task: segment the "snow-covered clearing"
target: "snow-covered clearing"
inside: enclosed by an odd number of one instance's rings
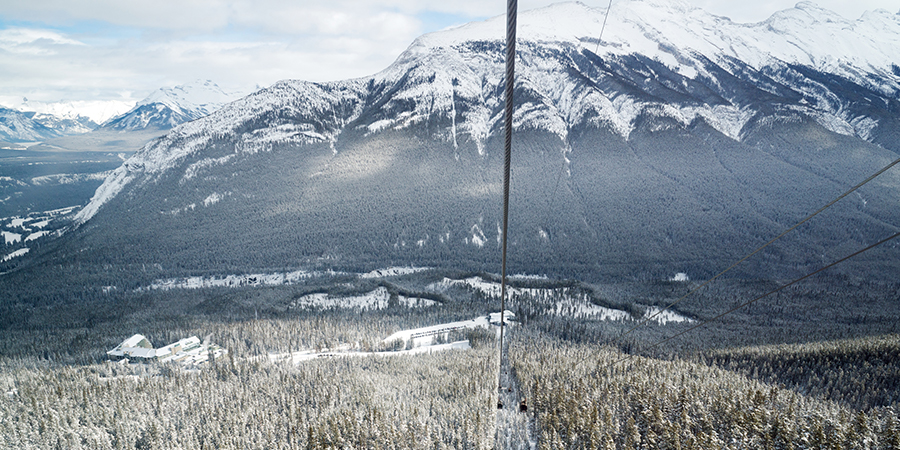
[[[384,339],[382,343],[387,345],[397,342],[401,342],[404,349],[400,350],[371,352],[357,351],[352,350],[352,346],[348,344],[341,345],[334,349],[326,349],[321,351],[311,350],[304,350],[287,353],[271,353],[267,355],[269,361],[275,362],[288,361],[293,364],[307,361],[318,358],[337,357],[392,356],[397,355],[416,355],[451,350],[463,350],[471,348],[468,340],[463,340],[446,343],[434,343],[436,336],[447,336],[449,332],[479,328],[490,329],[492,325],[499,332],[500,313],[494,313],[465,321],[452,322],[414,329],[398,331]],[[506,310],[505,317],[509,326],[515,317],[512,312]]]
[[[43,229],[50,225],[53,220],[70,214],[80,206],[69,207],[46,211],[28,213],[26,217],[16,216],[0,218],[0,230],[7,245],[22,241],[22,229],[27,235],[25,243],[52,233]]]
[[[364,279],[377,278],[405,275],[416,273],[429,270],[431,268],[423,267],[391,267],[384,269],[377,269],[361,275],[359,277]]]
[[[193,289],[220,287],[266,286],[287,285],[298,283],[313,278],[341,275],[352,275],[344,272],[336,272],[331,270],[323,271],[314,271],[296,270],[298,271],[249,274],[235,274],[222,276],[174,278],[157,280],[145,288],[138,289],[139,291],[148,290]],[[390,268],[374,270],[364,274],[358,274],[359,278],[366,279],[371,279],[404,275],[425,271],[431,269],[422,267],[390,267]]]
[[[14,228],[17,227],[23,227],[25,223],[31,220],[30,218],[26,218],[16,217],[11,220],[11,221],[9,226]]]
[[[317,352],[313,350],[307,350],[289,353],[268,354],[268,359],[273,362],[288,361],[294,364],[319,358],[340,357],[394,356],[395,355],[413,355],[430,353],[451,350],[463,350],[471,348],[468,341],[464,340],[450,343],[422,346],[406,350],[375,352],[347,351],[329,351]]]
[[[687,274],[682,272],[678,272],[680,273],[676,273],[673,277],[669,279],[669,281],[684,282],[686,282],[690,280]]]
[[[27,242],[35,240],[46,235],[50,234],[50,232],[48,231],[44,230],[32,233],[25,238],[25,242]]]
[[[491,315],[479,317],[470,320],[454,322],[407,330],[399,331],[387,337],[382,342],[386,344],[397,341],[402,341],[406,347],[414,347],[432,344],[436,336],[443,335],[455,331],[482,328],[488,329],[491,324],[499,324],[500,318],[500,313],[492,313]],[[514,320],[515,316],[512,312],[506,311],[505,317],[507,321]]]
[[[499,298],[501,294],[501,287],[500,283],[485,280],[477,276],[460,280],[456,280],[445,277],[442,281],[428,285],[429,290],[443,291],[452,286],[466,286],[477,290],[490,297]],[[522,288],[516,288],[507,286],[507,293],[510,297],[524,295],[522,294],[536,295],[542,289]]]
[[[21,234],[5,231],[0,232],[4,238],[5,244],[9,245],[20,241],[22,236],[21,235]]]
[[[384,309],[390,306],[391,295],[385,287],[380,287],[370,292],[357,296],[331,296],[325,293],[308,294],[292,302],[290,307],[299,308],[315,308],[334,309],[341,308],[345,309],[376,310]],[[396,297],[399,305],[409,307],[424,307],[434,305],[435,301],[427,299],[408,297],[400,295]]]
[[[17,250],[5,256],[2,261],[5,262],[17,257],[27,254],[30,250],[29,248],[23,248],[18,250]]]
[[[554,313],[559,316],[579,316],[591,318],[597,320],[602,320],[621,321],[630,318],[630,314],[625,311],[605,307],[591,303],[586,295],[580,298],[565,296],[560,300],[556,301]]]
[[[512,302],[527,302],[532,307],[543,308],[546,313],[564,317],[578,317],[595,320],[621,321],[630,319],[631,315],[625,311],[598,305],[592,302],[587,294],[579,292],[567,287],[555,288],[527,288],[507,287],[508,299]],[[428,288],[435,291],[442,292],[453,286],[465,286],[476,290],[487,296],[499,299],[501,292],[501,283],[486,280],[480,277],[471,277],[460,280],[445,278],[440,282],[430,284]],[[660,308],[648,307],[646,317],[653,316],[653,320],[662,325],[672,322],[689,322],[692,320],[673,311],[666,311],[662,314],[656,315]]]
[[[670,310],[663,311],[663,309],[655,306],[649,306],[645,313],[644,318],[650,318],[663,326],[668,323],[680,323],[682,322],[691,323],[696,321]]]
[[[307,279],[320,276],[337,275],[338,272],[327,271],[323,272],[313,272],[298,270],[298,271],[279,273],[257,274],[229,275],[222,277],[190,277],[159,280],[144,288],[139,288],[138,291],[149,290],[194,289],[220,287],[269,286],[291,284]]]

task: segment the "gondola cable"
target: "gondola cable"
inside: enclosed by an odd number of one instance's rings
[[[711,318],[642,349],[643,352],[652,349],[683,335],[717,320],[725,316],[795,284],[821,272],[877,247],[900,236],[900,231],[880,241],[853,253],[792,281],[772,290],[753,299],[745,302],[731,309]],[[634,354],[628,354],[614,362],[609,366],[613,366],[636,355]]]
[[[551,196],[549,197],[550,201],[543,222],[548,224],[549,220],[548,219],[552,214],[552,206],[555,204],[556,194],[558,190],[562,174],[566,167],[568,161],[566,155],[566,151],[564,151],[562,164],[557,174],[556,181]],[[597,45],[594,52],[596,55],[599,51],[599,47],[602,41],[602,37],[604,33],[611,8],[612,0],[610,0],[608,5],[597,41]]]
[[[630,329],[618,336],[606,342],[609,345],[619,341],[640,327],[676,305],[691,295],[720,277],[759,252],[800,226],[871,181],[896,165],[900,163],[900,157],[882,168],[858,184],[854,186],[836,198],[769,241],[745,256],[727,268],[693,289],[664,308],[652,314],[645,317]]]
[[[507,276],[507,245],[509,209],[510,176],[511,166],[511,145],[513,118],[513,108],[515,49],[517,13],[517,0],[507,0],[506,66],[504,130],[505,134],[504,147],[505,152],[504,165],[503,219],[502,240],[501,291],[499,360],[500,370],[498,370],[498,384],[502,389],[503,342],[505,323],[505,307]],[[498,408],[502,408],[502,402],[498,399]]]
[[[600,45],[602,41],[602,36],[605,29],[611,8],[612,0],[610,0],[605,15],[604,19],[598,39],[597,45],[594,54],[598,54]]]

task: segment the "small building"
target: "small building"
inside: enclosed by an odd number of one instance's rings
[[[201,346],[201,341],[195,336],[191,336],[191,337],[183,339],[156,350],[155,357],[161,361],[177,360],[179,356],[186,354],[191,351],[197,349]]]
[[[163,362],[175,362],[185,365],[196,365],[206,363],[211,357],[216,358],[228,352],[214,344],[205,344],[195,335],[154,350],[148,339],[139,333],[129,338],[107,353],[111,360],[124,360],[140,362],[158,361]]]
[[[126,358],[130,359],[145,360],[149,360],[154,359],[156,355],[152,345],[146,337],[140,334],[136,334],[121,343],[113,349],[107,352],[111,359],[117,360]]]

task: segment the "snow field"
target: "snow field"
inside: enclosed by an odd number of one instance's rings
[[[391,295],[385,287],[380,287],[370,292],[359,296],[337,297],[331,296],[326,293],[318,293],[306,295],[292,302],[290,306],[294,308],[355,309],[364,311],[369,310],[377,310],[386,309],[389,305]],[[417,307],[427,307],[435,304],[436,302],[432,300],[402,296],[398,296],[398,300],[399,304],[410,308]]]
[[[5,231],[0,231],[4,237],[4,241],[6,245],[12,244],[21,241],[22,234]]]
[[[518,288],[507,286],[507,292],[509,301],[531,302],[547,308],[546,312],[552,314],[563,317],[582,317],[597,320],[621,321],[630,319],[631,315],[626,311],[605,307],[592,303],[587,294],[573,294],[569,288],[556,288],[552,289],[538,288]],[[485,295],[495,298],[499,298],[501,293],[501,287],[500,283],[485,280],[480,277],[471,277],[466,279],[456,280],[445,278],[440,282],[433,283],[427,287],[431,290],[441,292],[452,286],[465,286],[479,291]],[[673,311],[667,311],[659,315],[655,315],[661,308],[647,307],[646,317],[654,316],[653,320],[662,325],[668,323],[691,322],[692,320]]]
[[[344,344],[333,349],[315,350],[304,350],[287,353],[271,353],[267,355],[268,360],[273,362],[288,361],[293,364],[312,360],[318,358],[341,357],[383,356],[396,355],[413,355],[426,354],[450,350],[463,350],[471,348],[469,341],[465,340],[450,342],[435,342],[441,336],[446,337],[452,332],[481,328],[490,329],[492,325],[499,334],[500,312],[491,314],[464,321],[453,322],[406,330],[402,330],[392,334],[383,340],[382,344],[389,347],[395,343],[400,343],[403,349],[370,352],[356,351],[352,345]],[[506,311],[504,316],[507,321],[508,326],[512,326],[515,315],[510,311]]]
[[[336,272],[311,272],[300,270],[297,271],[280,273],[233,275],[221,277],[197,277],[175,278],[159,280],[140,290],[198,289],[203,288],[257,286],[264,285],[271,286],[278,285],[293,284],[308,278],[336,274]]]
[[[6,255],[3,259],[2,261],[5,262],[17,257],[27,254],[30,250],[29,248],[23,248]]]

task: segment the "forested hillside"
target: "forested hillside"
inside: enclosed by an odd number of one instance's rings
[[[606,348],[568,344],[546,336],[520,333],[511,347],[510,357],[534,415],[542,449],[586,449],[679,448],[683,449],[744,448],[896,448],[900,443],[900,422],[894,407],[863,411],[749,379],[736,373],[681,360],[663,361],[639,357],[630,358]],[[806,361],[814,365],[826,360]]]

